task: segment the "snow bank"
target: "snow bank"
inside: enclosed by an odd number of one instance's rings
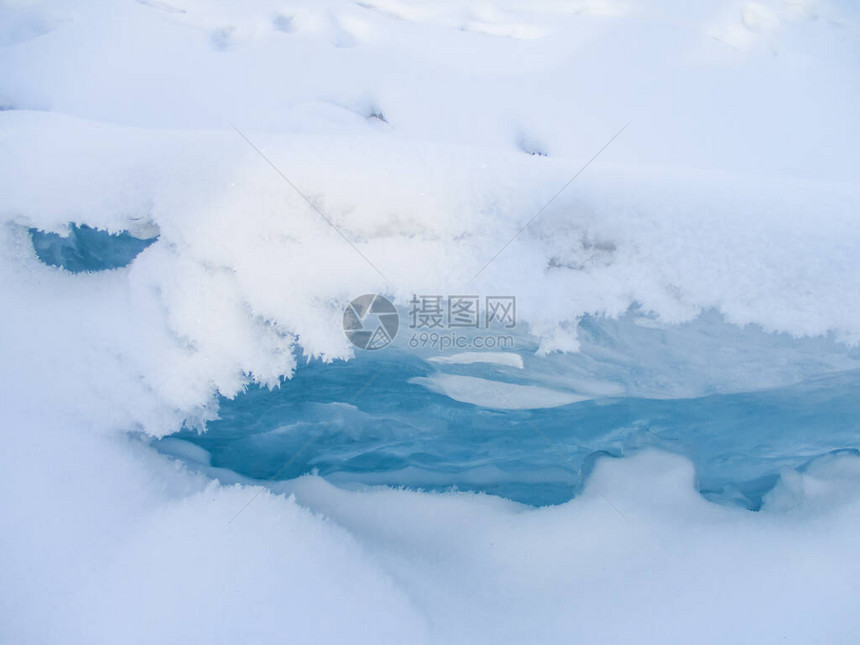
[[[8,420],[23,432],[10,433],[0,458],[3,474],[0,497],[9,530],[2,531],[6,591],[0,595],[3,639],[8,642],[184,642],[264,642],[275,636],[322,642],[422,643],[527,642],[725,642],[754,636],[760,642],[849,642],[858,628],[854,587],[860,564],[855,556],[860,500],[860,459],[853,455],[836,456],[786,480],[758,514],[706,502],[694,489],[692,466],[681,458],[656,453],[600,463],[585,494],[562,506],[534,509],[493,497],[460,493],[432,494],[384,489],[348,492],[311,476],[277,485],[283,496],[231,484],[231,473],[209,469],[195,476],[132,440],[106,441],[65,422],[32,414]],[[50,465],[34,478],[32,464]]]

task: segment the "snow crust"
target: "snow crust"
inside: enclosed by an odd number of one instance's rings
[[[432,357],[428,359],[431,362],[446,364],[462,364],[485,363],[513,367],[523,369],[523,362],[522,357],[517,354],[508,352],[488,352],[466,352],[445,356],[440,356]]]
[[[416,377],[409,380],[410,383],[423,386],[430,390],[447,396],[455,400],[493,409],[532,409],[558,407],[585,400],[589,398],[574,394],[531,385],[522,385],[469,376],[438,373],[427,377]]]

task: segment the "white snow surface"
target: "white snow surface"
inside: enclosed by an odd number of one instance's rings
[[[454,400],[493,409],[534,409],[558,407],[590,399],[588,397],[537,386],[515,384],[476,377],[439,373],[424,377],[413,377],[409,382],[426,388],[432,391],[449,397]]]
[[[517,368],[522,370],[523,366],[522,357],[518,354],[507,352],[488,352],[465,352],[443,356],[429,357],[428,362],[444,364],[466,364],[483,363]]]
[[[233,396],[254,382],[276,387],[293,373],[297,350],[329,361],[353,356],[340,327],[343,305],[362,293],[385,293],[404,305],[413,293],[515,294],[520,318],[545,352],[577,350],[576,321],[585,313],[618,317],[635,303],[658,324],[680,324],[715,309],[731,323],[799,336],[828,335],[849,345],[860,341],[860,82],[860,22],[853,4],[810,0],[664,2],[605,0],[457,0],[11,1],[0,4],[0,407],[3,447],[0,451],[0,641],[11,643],[222,642],[512,643],[581,642],[853,642],[859,629],[860,457],[825,458],[803,473],[787,473],[759,513],[713,505],[697,495],[690,463],[658,452],[600,464],[583,496],[561,506],[534,510],[491,496],[371,488],[348,492],[310,475],[258,495],[254,484],[201,464],[199,473],[150,449],[147,440],[214,417],[217,394]],[[70,222],[161,236],[126,269],[74,275],[37,261],[26,228],[63,232]],[[627,128],[543,211],[554,195],[628,123]]]

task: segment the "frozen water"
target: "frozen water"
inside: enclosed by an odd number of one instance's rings
[[[141,239],[125,231],[114,234],[84,225],[79,226],[72,223],[66,236],[31,228],[29,232],[36,253],[40,260],[49,265],[61,267],[71,272],[108,270],[126,266],[144,249],[156,241],[157,237]]]
[[[678,329],[660,330],[638,324],[635,315],[616,322],[589,320],[581,324],[595,340],[578,355],[547,357],[509,353],[522,361],[496,360],[481,363],[461,354],[424,359],[402,350],[363,353],[351,361],[326,365],[318,361],[301,362],[289,384],[274,390],[255,388],[219,403],[219,419],[208,423],[205,434],[192,430],[173,435],[208,450],[207,463],[256,479],[291,479],[311,471],[341,485],[380,484],[434,490],[455,489],[488,492],[532,505],[559,504],[578,494],[597,457],[625,457],[652,447],[686,456],[696,468],[696,488],[708,498],[758,509],[785,469],[801,469],[820,456],[860,448],[860,355],[829,342],[782,339],[751,330],[741,333],[711,316]],[[710,361],[711,382],[694,391],[677,359],[685,341],[696,344],[698,360]],[[585,362],[592,379],[605,372],[606,383],[578,383],[573,377]],[[754,372],[743,391],[725,391],[743,385],[733,374],[737,368]],[[657,347],[676,348],[641,357],[641,368],[632,352]],[[554,372],[571,380],[555,382],[553,390],[544,386]],[[373,384],[352,401],[359,387],[375,376]],[[165,446],[172,455],[179,449],[173,438]],[[758,356],[749,350],[758,343]]]

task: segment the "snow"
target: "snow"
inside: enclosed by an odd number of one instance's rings
[[[590,398],[572,393],[559,391],[530,385],[523,385],[474,377],[440,373],[425,377],[416,377],[409,380],[413,384],[423,386],[430,390],[447,396],[457,401],[465,402],[482,407],[498,409],[532,409],[558,407],[585,400]]]
[[[330,642],[536,642],[685,641],[717,643],[754,636],[763,642],[849,642],[858,628],[853,591],[860,566],[855,549],[860,485],[860,459],[846,454],[791,478],[759,514],[707,502],[694,491],[692,467],[683,459],[658,453],[600,463],[592,482],[623,514],[622,518],[593,488],[564,506],[533,509],[487,495],[429,494],[385,488],[348,492],[310,475],[253,498],[258,488],[227,483],[220,485],[166,462],[135,442],[94,439],[88,432],[30,415],[26,427],[3,452],[2,502],[9,530],[2,532],[5,580],[3,633],[5,641],[176,642],[187,640],[264,642],[274,634]],[[30,463],[53,466],[33,478]]]
[[[428,361],[445,364],[462,364],[485,363],[513,367],[523,369],[523,362],[522,357],[515,353],[499,352],[464,352],[450,355],[431,357]]]
[[[691,462],[658,452],[599,462],[583,494],[564,505],[535,509],[489,495],[336,486],[316,475],[279,483],[255,498],[258,483],[209,465],[208,455],[175,439],[172,460],[148,442],[216,418],[218,396],[235,397],[251,385],[288,388],[299,359],[349,360],[355,352],[340,329],[343,307],[357,294],[382,292],[404,307],[413,293],[516,295],[521,334],[551,369],[539,386],[496,381],[519,408],[618,394],[672,397],[791,384],[821,373],[856,368],[860,302],[858,14],[848,2],[696,2],[395,0],[109,1],[15,0],[0,8],[0,440],[0,571],[0,640],[7,642],[260,642],[288,638],[326,642],[730,642],[850,642],[858,628],[856,583],[860,460],[850,452],[819,458],[804,470],[787,470],[758,513],[708,502],[697,493]],[[74,274],[38,260],[29,229],[67,235],[72,224],[157,239],[124,268]],[[440,372],[418,382],[460,401],[486,405],[475,377]],[[638,316],[642,326],[606,338],[582,334],[580,321]],[[729,357],[711,315],[741,331]],[[437,359],[433,369],[466,369],[477,359],[463,356]],[[623,365],[650,367],[618,389]],[[485,357],[487,369],[518,369],[511,358]],[[575,181],[523,231],[523,226],[585,165]],[[589,165],[589,160],[629,121],[629,126]]]

